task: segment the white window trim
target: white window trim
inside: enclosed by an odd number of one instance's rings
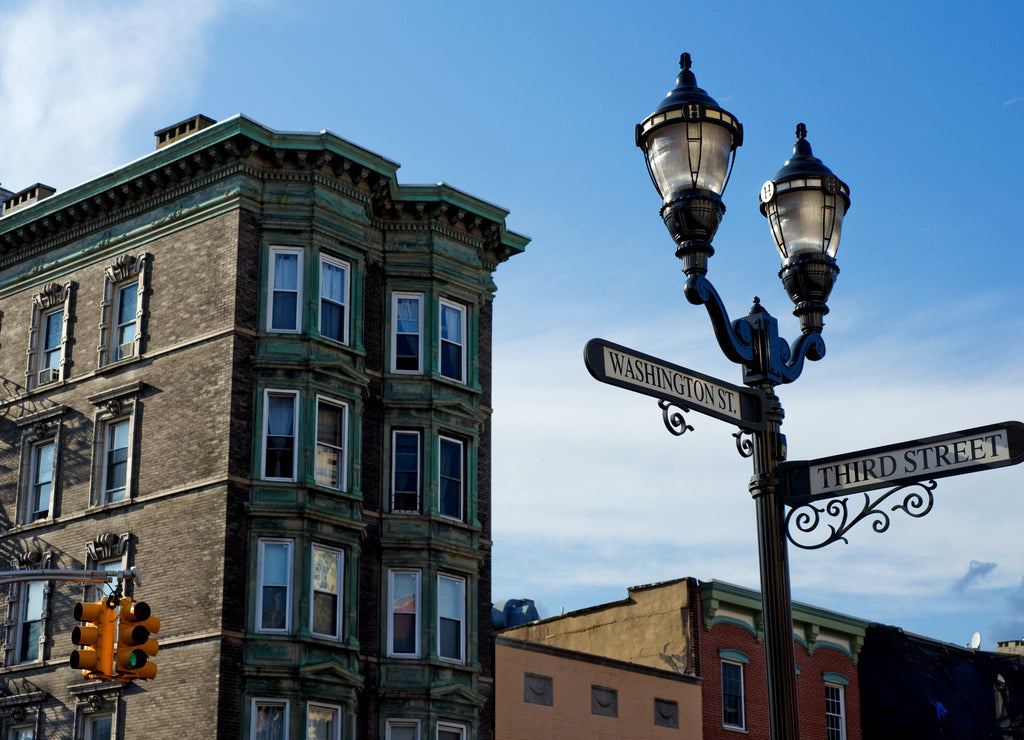
[[[256,724],[257,716],[257,709],[259,705],[278,706],[283,707],[283,738],[290,738],[290,703],[288,699],[284,699],[277,697],[254,697],[251,702],[250,737],[253,738],[257,737],[257,728]]]
[[[347,474],[347,469],[349,414],[349,405],[345,402],[326,396],[317,394],[316,399],[314,434],[314,481],[319,485],[336,490],[344,491],[348,489]],[[332,445],[324,443],[324,446],[338,451],[339,459],[338,483],[336,487],[323,483],[316,479],[316,453],[321,443],[318,436],[319,426],[319,415],[321,402],[342,409],[342,426],[340,434],[341,445],[338,449]]]
[[[466,305],[441,298],[439,302],[438,317],[438,364],[437,369],[439,374],[448,379],[464,384],[468,382],[467,375],[467,352],[468,340],[467,326],[468,309]],[[460,321],[461,344],[443,339],[443,307],[447,307],[459,312]],[[446,342],[460,347],[460,360],[459,377],[453,377],[449,375],[444,375],[442,371],[442,365],[443,347]]]
[[[467,516],[467,495],[466,491],[467,477],[466,470],[467,466],[466,453],[466,446],[463,440],[442,434],[438,436],[437,461],[437,484],[438,488],[437,499],[437,512],[441,517],[455,521],[465,521]],[[443,440],[457,444],[459,448],[460,476],[459,495],[459,514],[454,517],[442,512],[441,472],[442,454],[441,450]]]
[[[92,712],[83,716],[83,740],[94,740],[93,735],[93,723],[100,718],[109,718],[111,725],[111,731],[110,735],[111,739],[119,737],[117,731],[115,714],[110,711]]]
[[[32,298],[32,314],[29,332],[28,363],[26,371],[26,389],[33,390],[51,383],[65,380],[67,376],[67,354],[72,286],[71,282],[61,283],[50,283]],[[44,382],[40,384],[40,374],[44,369],[45,344],[46,340],[46,318],[57,311],[62,311],[60,347],[60,359],[56,368],[57,372],[52,380],[44,377]]]
[[[731,660],[721,660],[722,665],[730,665],[735,666],[739,669],[740,705],[740,724],[730,724],[725,722],[725,714],[724,669],[722,669],[722,716],[723,727],[734,729],[745,730],[746,715],[745,706],[744,665],[743,663]]]
[[[457,732],[459,733],[459,740],[466,740],[467,734],[467,729],[465,725],[448,722],[439,722],[437,726],[436,737],[439,740],[442,731]]]
[[[347,262],[321,253],[320,258],[319,281],[319,300],[317,309],[318,315],[318,333],[325,339],[345,345],[349,344],[350,309],[351,295],[350,291],[351,279],[351,265]],[[324,264],[328,264],[343,270],[344,274],[343,300],[341,304],[343,315],[341,340],[325,336],[322,332],[323,302],[327,301],[331,303],[336,302],[325,297],[323,291],[323,284]]]
[[[387,656],[391,657],[412,659],[419,658],[422,652],[421,644],[422,626],[422,575],[420,569],[400,568],[389,568],[388,573],[387,626]],[[398,574],[415,576],[415,589],[416,603],[414,636],[415,644],[414,653],[399,653],[394,650],[394,636],[394,577]]]
[[[466,578],[447,574],[437,574],[437,588],[438,600],[436,633],[438,642],[437,651],[439,659],[443,661],[458,664],[466,664],[467,598],[467,587]],[[459,626],[459,658],[441,655],[441,622],[442,618],[440,606],[441,581],[451,581],[457,583],[460,589],[460,597],[459,601],[461,613],[458,618]]]
[[[420,721],[415,719],[394,718],[386,720],[386,740],[393,740],[393,736],[392,729],[396,727],[412,727],[414,730],[414,737],[419,740],[420,736]]]
[[[257,578],[256,599],[254,619],[254,629],[257,633],[268,634],[290,634],[292,627],[292,604],[294,589],[293,579],[294,561],[294,541],[290,539],[270,538],[261,538],[258,545],[257,562]],[[285,591],[285,627],[281,628],[264,627],[262,623],[264,576],[264,549],[267,544],[280,545],[285,545],[287,549],[287,563]]]
[[[260,479],[270,481],[296,481],[299,455],[299,424],[300,420],[299,413],[299,392],[295,390],[273,388],[264,390],[264,395],[262,429],[262,454],[260,462]],[[271,396],[291,396],[293,404],[292,455],[292,468],[291,475],[286,477],[272,477],[266,475],[269,429],[269,401]]]
[[[29,462],[28,476],[21,518],[22,523],[28,524],[53,518],[54,507],[57,485],[58,446],[56,436],[51,436],[35,440],[28,446]],[[48,445],[53,447],[52,462],[50,472],[50,488],[49,501],[45,515],[39,518],[35,518],[36,489],[39,464],[39,450]]]
[[[403,429],[392,429],[391,461],[391,508],[392,512],[409,513],[417,513],[422,511],[422,498],[423,484],[422,435],[419,430]],[[396,499],[397,449],[397,438],[399,434],[407,435],[414,435],[416,439],[417,465],[416,507],[412,509],[401,509],[396,507]]]
[[[132,482],[133,436],[132,416],[120,416],[102,421],[100,448],[102,458],[100,462],[100,478],[98,490],[99,505],[118,503],[131,499]],[[122,423],[126,424],[128,439],[125,467],[125,483],[123,495],[114,501],[109,495],[112,490],[107,488],[107,482],[109,466],[109,454],[112,449],[112,435],[113,427]]]
[[[144,299],[148,284],[146,266],[152,255],[142,253],[136,256],[125,254],[115,259],[113,263],[105,269],[104,292],[101,315],[98,366],[101,367],[123,361],[127,361],[139,356],[141,352],[145,316]],[[132,285],[136,288],[135,327],[135,335],[133,341],[124,343],[132,345],[126,354],[122,355],[120,351],[118,316],[120,312],[122,291]]]
[[[329,710],[333,712],[335,717],[333,737],[328,740],[341,740],[342,709],[339,705],[311,701],[307,702],[306,725],[306,735],[309,736],[310,724],[310,709],[316,708]]]
[[[47,598],[49,590],[49,582],[41,581],[30,581],[21,583],[21,591],[17,611],[18,617],[15,636],[16,646],[14,663],[20,665],[43,662],[44,656],[44,646],[46,639]],[[22,656],[27,646],[24,637],[24,628],[29,622],[38,623],[40,627],[40,636],[36,646],[36,657],[22,660]],[[27,612],[30,600],[29,591],[34,587],[39,588],[39,618],[29,620]]]
[[[290,334],[296,334],[301,333],[303,324],[303,294],[304,248],[298,247],[271,246],[269,252],[269,261],[267,287],[266,322],[267,332]],[[296,309],[295,328],[277,328],[273,326],[273,312],[275,289],[276,254],[297,254],[296,301]]]
[[[393,292],[392,297],[392,315],[390,337],[391,335],[391,362],[390,366],[393,373],[414,375],[423,374],[424,362],[424,314],[425,298],[423,293],[411,292]],[[397,369],[398,305],[399,298],[406,299],[415,299],[418,304],[418,331],[416,335],[418,339],[417,346],[418,346],[417,369]]]
[[[344,554],[342,550],[321,545],[313,544],[310,551],[310,582],[309,605],[310,614],[309,623],[310,633],[317,637],[341,642],[343,635],[343,626],[345,574],[344,567],[345,563]],[[314,586],[315,564],[316,560],[315,555],[317,550],[333,555],[336,560],[338,579],[336,596],[337,600],[337,612],[335,628],[337,634],[322,633],[316,632],[314,628],[314,599],[315,593]]]
[[[827,710],[827,703],[826,706],[826,737],[828,737],[828,716],[839,716],[841,724],[840,740],[846,740],[847,735],[846,726],[846,717],[845,694],[844,686],[840,684],[829,681],[825,683],[826,691],[826,701],[829,688],[837,690],[839,698],[840,711],[839,715],[831,714]]]

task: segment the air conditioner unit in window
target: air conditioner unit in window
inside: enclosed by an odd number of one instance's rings
[[[119,360],[134,357],[135,355],[135,342],[127,342],[119,345],[117,359]]]
[[[50,367],[42,369],[38,373],[38,384],[42,385],[58,381],[60,378],[60,372],[59,367]]]

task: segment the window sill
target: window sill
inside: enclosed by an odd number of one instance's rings
[[[118,360],[108,362],[97,368],[95,375],[101,375],[121,369],[132,365],[141,362],[143,357],[140,353],[129,357]]]

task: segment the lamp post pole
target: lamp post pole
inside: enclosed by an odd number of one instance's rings
[[[795,381],[802,371],[805,358],[814,361],[824,357],[825,346],[821,336],[827,304],[838,270],[835,260],[844,216],[850,205],[849,188],[812,154],[803,123],[798,125],[793,155],[761,190],[761,210],[768,220],[782,263],[779,275],[795,306],[793,313],[800,319],[801,335],[790,345],[779,337],[777,322],[756,299],[747,315],[731,322],[722,300],[707,277],[709,258],[715,253],[711,243],[726,209],[721,197],[743,138],[743,125],[696,84],[689,54],[682,54],[677,83],[653,113],[636,126],[636,143],[644,152],[650,176],[663,200],[661,215],[675,243],[687,278],[683,293],[691,304],[705,306],[723,354],[743,368],[743,384],[759,392],[764,400],[763,426],[736,435],[741,456],[752,457],[753,473],[749,487],[756,507],[771,740],[799,740],[796,676],[783,485],[778,468],[786,459],[786,441],[781,429],[784,413],[774,388]],[[742,434],[750,434],[753,440],[743,440]]]

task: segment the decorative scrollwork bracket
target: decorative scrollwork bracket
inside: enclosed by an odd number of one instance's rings
[[[754,448],[753,433],[746,430],[739,430],[731,435],[735,438],[737,451],[741,457],[746,458],[752,457],[754,453]]]
[[[673,412],[669,410],[675,406],[672,402],[663,399],[659,399],[658,404],[662,411],[663,421],[667,430],[672,434],[679,437],[688,431],[692,431],[695,429],[686,423],[683,413],[691,413],[690,409],[684,406],[677,406],[678,410]]]
[[[786,530],[789,541],[797,547],[808,550],[819,549],[839,540],[849,544],[846,534],[861,521],[871,520],[873,530],[878,533],[886,532],[891,523],[890,512],[902,511],[913,518],[921,518],[930,512],[934,503],[933,492],[937,485],[934,480],[916,482],[895,487],[873,500],[867,493],[863,494],[863,506],[860,512],[851,511],[850,497],[840,497],[829,499],[819,506],[814,501],[791,508],[786,517]],[[892,496],[903,494],[903,500],[886,510],[881,505]]]

